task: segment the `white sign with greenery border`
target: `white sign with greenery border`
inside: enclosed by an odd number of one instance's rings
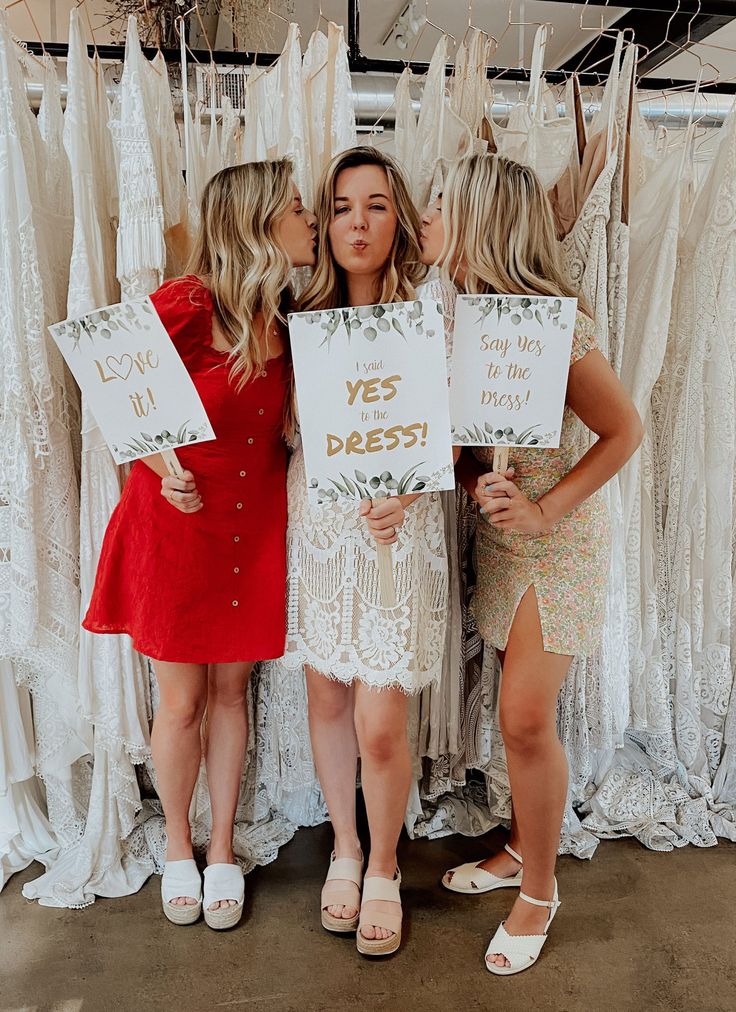
[[[98,309],[78,319],[70,319],[48,327],[84,395],[116,462],[121,464],[182,446],[214,439],[215,435],[194,384],[150,300],[146,298]]]
[[[454,488],[443,314],[435,299],[410,302],[290,314],[289,325],[309,496],[321,503],[343,499],[380,498],[390,495],[435,491]]]
[[[542,448],[559,446],[577,304],[577,299],[541,296],[461,295],[457,297],[451,374],[450,399],[453,444],[460,445],[524,446]]]

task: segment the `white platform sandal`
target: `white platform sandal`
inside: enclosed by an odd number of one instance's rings
[[[204,873],[204,897],[203,904],[205,921],[210,928],[222,930],[234,927],[241,919],[244,903],[244,879],[242,870],[238,864],[217,863],[206,866]],[[234,899],[237,905],[221,907],[214,910],[209,909],[213,903],[229,901]]]
[[[328,872],[321,894],[321,924],[327,930],[337,933],[351,933],[357,929],[361,899],[361,887],[363,879],[363,859],[337,858],[333,850]],[[329,913],[327,906],[339,905],[359,911],[354,917],[349,919],[335,916]]]
[[[442,883],[448,890],[463,894],[480,894],[501,888],[520,887],[522,879],[522,869],[513,876],[500,877],[480,867],[480,862],[470,862],[448,870],[442,878]],[[522,857],[507,844],[503,849],[522,865]]]
[[[364,881],[359,923],[356,935],[356,944],[359,954],[370,956],[387,956],[398,950],[401,942],[402,915],[400,893],[401,875],[398,869],[393,880],[376,876],[366,877]],[[389,913],[377,911],[369,914],[365,909],[365,903],[376,900],[387,901],[398,904],[398,913]],[[371,925],[393,932],[388,939],[368,939],[363,936],[361,929],[363,925]]]
[[[163,912],[169,921],[177,925],[187,925],[195,923],[201,914],[202,906],[202,878],[193,858],[175,861],[166,861],[161,881],[161,895]],[[197,900],[196,904],[173,904],[171,901],[179,897],[187,897]]]
[[[503,921],[499,926],[486,951],[485,966],[488,971],[497,975],[512,975],[527,969],[535,963],[547,938],[550,925],[560,905],[556,880],[552,901],[540,901],[520,892],[520,897],[527,902],[536,906],[547,907],[550,912],[542,935],[510,935],[506,930]],[[511,964],[508,968],[489,963],[487,957],[494,954],[503,955]]]

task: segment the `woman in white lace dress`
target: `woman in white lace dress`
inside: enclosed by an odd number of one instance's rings
[[[437,494],[401,496],[370,502],[317,505],[308,501],[303,454],[298,446],[289,467],[288,592],[288,628],[285,664],[306,669],[311,740],[318,774],[335,833],[335,848],[321,903],[322,924],[328,931],[357,931],[357,948],[364,954],[385,955],[400,945],[401,911],[396,853],[412,776],[407,736],[408,697],[440,679],[447,607],[447,565],[441,504]],[[318,265],[300,306],[304,311],[415,299],[423,270],[418,239],[420,223],[397,164],[373,148],[354,148],[333,158],[321,180],[316,209],[320,234]],[[375,543],[392,544],[398,604],[391,609],[380,606]],[[363,858],[355,819],[355,789],[358,754],[371,838],[371,847],[361,905]]]

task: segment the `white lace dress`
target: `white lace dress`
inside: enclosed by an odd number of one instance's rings
[[[45,327],[64,316],[71,232],[69,178],[61,141],[61,113],[58,86],[51,66],[46,70],[43,115],[36,120],[28,105],[21,68],[5,15],[0,11],[0,166],[0,352],[0,650],[5,688],[0,733],[6,749],[22,748],[46,783],[50,821],[59,844],[76,839],[82,829],[76,788],[84,773],[78,760],[88,752],[89,731],[79,715],[76,679],[79,610],[77,461],[72,433],[78,422],[77,407],[70,395],[62,360]],[[6,795],[0,820],[0,860],[13,866],[33,840],[48,836],[48,825],[37,822],[39,794],[28,776],[29,765],[18,756],[3,774],[13,793]],[[27,712],[27,688],[32,692],[35,742],[29,741],[30,729],[12,720],[11,706]],[[11,678],[20,686],[14,699]],[[59,185],[57,193],[48,188],[49,181]]]
[[[443,514],[439,493],[421,495],[407,508],[405,522],[392,549],[397,596],[396,608],[388,609],[381,606],[375,544],[356,502],[317,504],[308,500],[302,444],[297,445],[290,463],[287,482],[289,507],[287,592],[288,622],[284,664],[297,669],[307,664],[327,676],[347,684],[357,680],[374,688],[399,687],[412,694],[441,677],[447,611],[448,573]],[[417,297],[432,297],[432,285],[418,287]]]

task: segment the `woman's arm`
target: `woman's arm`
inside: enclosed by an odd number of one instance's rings
[[[598,435],[598,439],[571,470],[552,489],[537,500],[547,524],[555,523],[598,490],[622,468],[640,445],[643,437],[643,426],[635,406],[612,368],[600,351],[592,350],[570,368],[567,393],[567,404],[588,428]]]
[[[598,490],[620,470],[640,445],[643,433],[641,420],[635,407],[615,373],[603,355],[597,350],[591,350],[570,367],[566,402],[583,423],[600,437],[570,471],[551,489],[534,502],[527,499],[514,483],[494,472],[481,476],[476,487],[476,497],[493,524],[528,533],[538,533],[548,529]]]

